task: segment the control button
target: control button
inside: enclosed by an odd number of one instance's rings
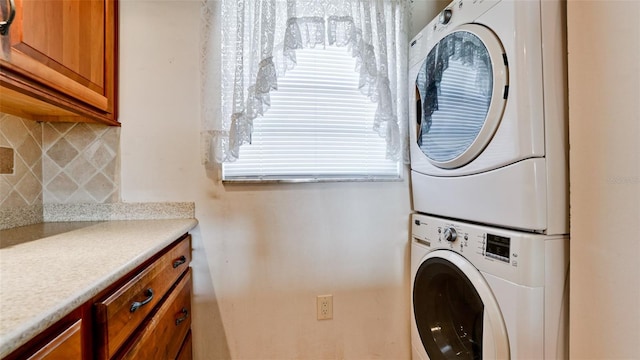
[[[450,9],[445,9],[440,13],[439,18],[439,23],[445,25],[449,23],[451,19],[452,15],[452,10]]]
[[[418,219],[414,220],[414,224],[418,226],[422,225],[421,224],[420,220],[416,220]]]
[[[445,240],[450,242],[454,242],[457,238],[457,233],[455,229],[451,227],[447,227],[444,231],[444,233],[443,235]]]

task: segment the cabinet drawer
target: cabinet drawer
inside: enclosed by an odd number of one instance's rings
[[[191,290],[192,286],[191,275],[191,268],[180,281],[148,323],[137,336],[132,344],[123,355],[121,359],[176,359],[187,335],[190,329],[191,321]]]
[[[82,335],[81,337],[82,320],[80,319],[64,330],[57,336],[38,351],[27,359],[31,360],[35,360],[78,359],[82,359]]]
[[[176,359],[177,360],[192,360],[192,338],[191,331],[189,331],[185,340]]]
[[[98,359],[110,359],[166,294],[167,292],[188,267],[191,260],[190,243],[190,237],[188,236],[151,264],[144,269],[133,278],[102,301],[95,304],[96,323]]]

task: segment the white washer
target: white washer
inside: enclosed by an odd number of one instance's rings
[[[412,284],[412,313],[411,338],[413,359],[568,359],[568,238],[564,236],[549,236],[487,227],[414,214],[412,229],[411,262]]]
[[[546,234],[568,234],[568,144],[566,94],[564,2],[557,0],[539,0],[525,1],[455,0],[411,41],[409,68],[410,120],[410,145],[414,210],[419,212]]]

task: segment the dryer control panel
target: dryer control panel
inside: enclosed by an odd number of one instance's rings
[[[529,286],[540,286],[544,284],[545,249],[553,242],[565,242],[567,237],[559,236],[546,236],[538,234],[522,232],[467,223],[419,214],[412,214],[412,241],[414,245],[424,248],[427,252],[444,249],[456,252],[463,256],[473,264],[478,270],[498,276],[519,284]]]
[[[455,0],[448,5],[445,9],[424,28],[410,40],[409,61],[410,67],[416,63],[424,60],[423,55],[427,53],[429,48],[438,40],[447,34],[449,30],[458,26],[469,23],[473,23],[476,19],[500,2],[500,0]]]

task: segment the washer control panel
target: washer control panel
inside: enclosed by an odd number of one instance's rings
[[[510,262],[510,248],[511,238],[487,233],[486,236],[485,255],[491,258],[508,263]]]
[[[457,233],[454,227],[446,227],[444,230],[443,236],[445,240],[451,242],[455,242],[457,238]]]
[[[472,263],[479,270],[503,277],[518,283],[526,282],[531,285],[544,282],[544,267],[545,245],[550,240],[566,241],[566,237],[558,236],[550,236],[471,224],[419,214],[412,214],[412,247],[417,246],[428,252],[438,250],[449,250],[460,254]]]

